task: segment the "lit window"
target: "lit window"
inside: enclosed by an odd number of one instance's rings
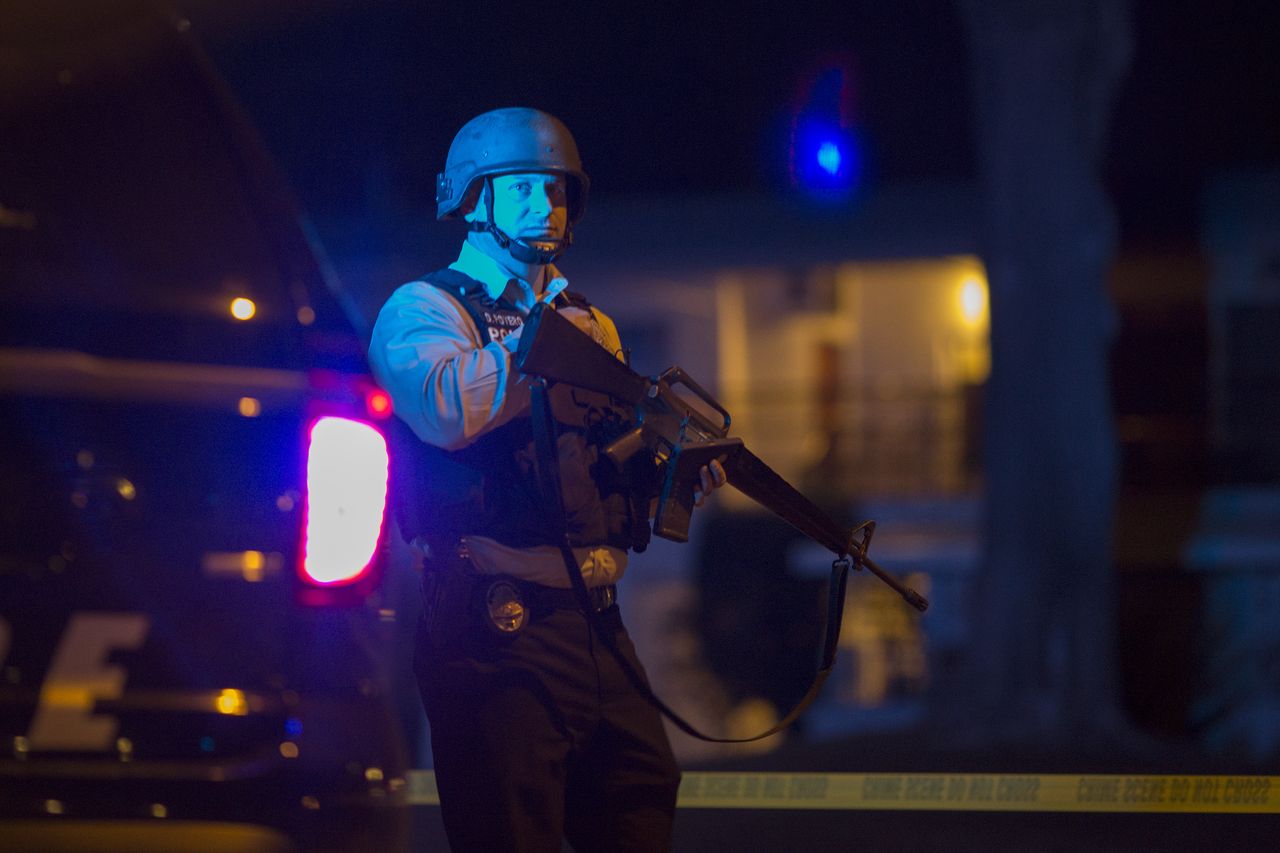
[[[982,280],[976,276],[970,276],[965,278],[961,285],[959,293],[959,303],[962,317],[966,324],[973,326],[978,326],[983,322],[987,309],[987,296],[986,287]]]

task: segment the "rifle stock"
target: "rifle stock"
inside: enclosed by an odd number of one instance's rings
[[[632,406],[639,404],[648,390],[649,382],[606,351],[588,335],[543,303],[538,303],[525,322],[515,359],[518,369],[524,373],[606,394]]]

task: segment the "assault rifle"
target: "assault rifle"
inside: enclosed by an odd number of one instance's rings
[[[722,460],[728,483],[836,555],[837,561],[856,569],[867,568],[921,612],[929,606],[926,599],[877,566],[866,554],[875,522],[865,522],[851,531],[842,527],[748,449],[740,438],[729,436],[730,414],[679,367],[673,367],[656,377],[641,376],[609,353],[567,319],[540,302],[525,321],[515,360],[518,369],[524,374],[605,394],[634,410],[634,425],[604,448],[604,455],[621,470],[639,453],[648,454],[656,465],[665,467],[653,522],[653,534],[673,541],[686,542],[701,467],[715,459]],[[682,387],[703,405],[696,405],[677,389]]]

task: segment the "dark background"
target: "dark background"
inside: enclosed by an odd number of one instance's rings
[[[816,70],[834,61],[849,69],[851,117],[864,144],[865,189],[885,184],[970,180],[975,176],[967,52],[959,14],[950,2],[706,3],[589,4],[390,2],[253,3],[188,0],[182,7],[292,180],[305,206],[319,219],[363,213],[375,218],[431,206],[434,179],[455,130],[476,113],[501,106],[533,105],[559,115],[575,133],[593,182],[593,197],[728,192],[788,192],[787,133]],[[1116,105],[1104,171],[1120,212],[1126,246],[1186,245],[1197,237],[1197,209],[1205,179],[1224,169],[1280,161],[1280,7],[1270,3],[1140,0],[1132,4],[1134,54]]]

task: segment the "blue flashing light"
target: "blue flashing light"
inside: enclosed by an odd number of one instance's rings
[[[796,186],[819,198],[832,199],[846,198],[860,189],[863,178],[863,154],[858,136],[852,128],[844,128],[825,122],[802,122],[794,131],[792,156],[792,178]]]
[[[853,56],[829,55],[820,59],[806,76],[792,106],[788,160],[789,176],[793,187],[822,202],[845,202],[859,193],[866,177],[866,150],[863,130],[858,124],[855,97],[855,76]]]
[[[828,174],[833,176],[837,175],[842,161],[842,155],[839,147],[835,142],[828,141],[820,144],[816,154],[818,165]]]
[[[291,717],[286,720],[285,727],[285,732],[288,736],[296,738],[302,734],[303,728],[301,720],[295,717]]]

